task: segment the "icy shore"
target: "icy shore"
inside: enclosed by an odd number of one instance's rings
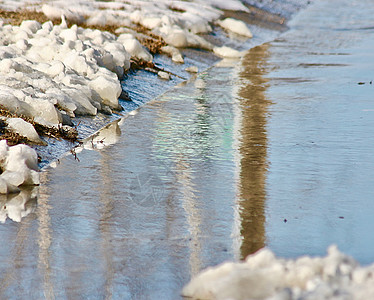
[[[32,145],[48,145],[49,137],[40,132],[40,127],[77,136],[74,120],[75,116],[96,116],[99,112],[110,115],[123,109],[118,101],[122,91],[120,81],[129,70],[131,59],[152,65],[153,57],[152,52],[140,43],[139,32],[133,29],[141,26],[143,32],[141,36],[151,40],[156,36],[158,40],[150,41],[156,44],[159,52],[168,55],[176,63],[184,63],[184,58],[179,49],[189,47],[207,50],[221,57],[240,57],[241,53],[227,46],[219,47],[205,40],[198,34],[211,32],[213,23],[225,30],[247,38],[253,37],[251,31],[244,22],[230,18],[220,20],[223,14],[222,9],[238,10],[248,12],[247,8],[239,0],[194,2],[176,1],[130,1],[126,3],[113,1],[109,2],[95,1],[71,1],[72,6],[65,1],[33,1],[31,5],[28,1],[5,1],[0,6],[4,11],[31,10],[44,15],[50,20],[43,23],[33,20],[24,20],[19,26],[10,24],[7,18],[0,19],[0,108],[3,113],[1,117],[2,132],[9,132]],[[4,174],[4,186],[0,193],[6,193],[18,190],[14,187],[24,183],[15,184]],[[29,154],[21,155],[33,149],[23,145],[22,151],[17,151],[22,160],[29,161]],[[11,166],[13,156],[6,154],[8,150],[3,152],[1,159]],[[116,26],[116,30],[112,33],[92,28]],[[158,71],[159,77],[167,80],[171,77],[167,72]],[[18,146],[9,148],[9,152],[16,151]],[[6,174],[7,167],[3,164],[2,171]],[[57,19],[61,19],[61,23],[56,25]],[[33,172],[36,168],[30,168],[28,172]],[[38,184],[36,178],[32,184]]]

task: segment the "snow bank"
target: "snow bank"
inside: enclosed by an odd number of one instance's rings
[[[112,109],[120,109],[118,98],[122,92],[119,79],[129,67],[130,56],[125,49],[124,43],[117,41],[117,37],[107,32],[81,28],[75,25],[68,29],[63,17],[61,25],[54,26],[51,22],[41,24],[36,21],[25,21],[19,26],[4,25],[0,27],[0,104],[14,114],[27,116],[36,122],[49,127],[57,127],[61,124],[66,125],[72,124],[70,119],[78,115],[95,115],[100,111],[111,114]],[[43,143],[28,125],[19,120],[7,120],[9,126],[22,135],[21,131],[27,132],[27,137],[32,141],[39,144]]]
[[[311,257],[307,256],[292,260],[276,258],[269,249],[263,249],[250,256],[243,262],[236,263],[228,262],[213,268],[209,268],[192,279],[184,288],[182,292],[183,296],[190,297],[194,299],[313,299],[374,299],[374,264],[367,267],[362,267],[352,258],[338,251],[337,246],[329,246],[327,257]]]
[[[2,172],[0,176],[0,194],[5,194],[19,192],[18,186],[29,185],[39,185],[38,160],[36,151],[30,147],[22,144],[10,147],[7,144],[7,140],[0,140],[0,167]]]
[[[154,57],[139,41],[144,35],[128,28],[122,27],[117,29],[119,36],[106,32],[83,28],[75,25],[68,29],[66,18],[71,22],[93,26],[109,25],[134,27],[141,25],[163,38],[167,45],[162,47],[160,51],[168,55],[177,63],[184,63],[184,58],[178,48],[190,47],[208,50],[221,57],[241,57],[242,53],[227,47],[216,47],[198,34],[212,32],[212,23],[217,23],[228,31],[251,37],[250,29],[241,21],[230,18],[219,21],[223,14],[222,9],[249,11],[239,0],[181,1],[162,0],[158,1],[144,0],[117,1],[67,0],[43,1],[35,0],[30,4],[29,0],[13,1],[3,1],[0,7],[7,9],[29,9],[42,12],[51,19],[61,18],[61,25],[54,25],[50,21],[43,24],[32,20],[23,21],[20,26],[4,25],[0,19],[0,105],[19,117],[25,116],[45,126],[57,128],[62,125],[72,126],[72,118],[78,115],[95,115],[99,112],[111,114],[113,110],[121,110],[118,99],[121,93],[120,79],[129,68],[131,57],[151,62]],[[22,135],[37,144],[46,144],[29,125],[26,121],[5,119],[9,129]],[[164,72],[158,72],[159,78],[169,80],[171,75]]]

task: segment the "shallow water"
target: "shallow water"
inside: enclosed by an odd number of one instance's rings
[[[2,244],[0,248],[0,299],[21,299],[24,294],[30,299],[177,299],[183,285],[195,274],[205,267],[227,260],[240,259],[266,245],[279,256],[323,255],[328,245],[336,243],[340,249],[366,264],[374,261],[374,246],[371,234],[373,227],[374,130],[373,73],[374,29],[370,29],[374,6],[372,1],[320,1],[297,17],[292,24],[292,29],[274,42],[253,48],[236,67],[215,67],[142,107],[133,115],[109,126],[97,136],[87,141],[85,148],[103,148],[95,151],[85,150],[66,157],[42,173],[42,186],[23,192],[22,197],[0,200],[20,223],[8,219],[0,228]],[[36,192],[39,196],[35,208]]]

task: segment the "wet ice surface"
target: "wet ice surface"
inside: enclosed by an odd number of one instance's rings
[[[374,103],[372,98],[374,87],[370,82],[374,79],[372,54],[374,30],[366,28],[371,25],[372,1],[356,1],[339,6],[339,10],[332,14],[333,8],[338,1],[320,4],[311,7],[306,15],[302,14],[294,21],[295,29],[287,33],[280,39],[271,44],[268,63],[274,70],[266,75],[269,86],[265,94],[273,104],[268,107],[269,118],[267,128],[268,153],[266,158],[269,163],[266,182],[266,244],[279,255],[291,257],[304,254],[306,249],[309,254],[323,254],[326,247],[332,242],[337,243],[341,250],[353,256],[362,263],[370,263],[374,260],[371,234],[374,224],[372,219],[374,192],[372,188],[374,167],[374,159],[372,154],[374,131]],[[287,219],[288,223],[282,223],[282,219]]]
[[[212,266],[227,260],[239,259],[265,246],[284,258],[305,255],[325,255],[327,246],[333,243],[364,265],[373,262],[372,219],[373,138],[372,66],[372,30],[367,28],[372,15],[370,1],[353,2],[351,7],[325,1],[323,10],[318,6],[300,16],[293,24],[294,29],[275,42],[250,50],[238,68],[214,68],[200,75],[198,79],[168,93],[138,110],[138,114],[129,116],[117,127],[115,123],[107,133],[92,140],[91,148],[118,141],[100,151],[82,151],[61,160],[57,167],[44,171],[37,205],[34,209],[34,197],[14,200],[12,209],[24,217],[20,224],[8,219],[0,228],[2,244],[0,251],[0,298],[11,298],[15,295],[29,295],[30,299],[54,298],[176,299],[189,279],[207,266]]]

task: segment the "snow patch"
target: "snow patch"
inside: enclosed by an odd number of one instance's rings
[[[363,267],[358,264],[355,260],[339,251],[336,246],[330,246],[326,257],[312,257],[306,256],[295,259],[284,259],[278,258],[268,249],[263,249],[252,255],[248,256],[244,262],[227,262],[215,267],[208,268],[196,276],[184,287],[182,292],[183,296],[195,299],[370,299],[374,297],[374,265]]]

